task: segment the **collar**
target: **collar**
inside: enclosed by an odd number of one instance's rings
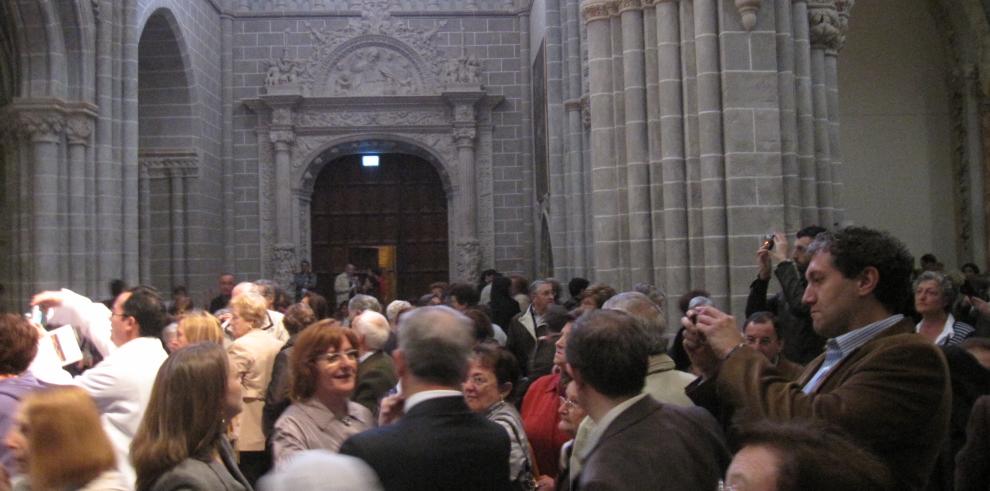
[[[649,365],[647,375],[673,370],[676,366],[674,360],[668,355],[664,353],[649,356]]]
[[[335,413],[316,398],[317,397],[313,397],[299,403],[302,409],[317,425],[322,430],[328,429],[335,421],[339,421],[346,426],[350,426],[353,421],[360,421],[359,414],[354,411],[353,402],[348,400],[346,414],[340,415]],[[370,422],[363,422],[367,424]]]
[[[902,320],[905,316],[897,314],[881,320],[851,331],[832,339],[827,340],[827,349],[840,351],[843,357],[854,351],[890,327]]]
[[[586,444],[582,446],[580,458],[583,462],[595,447],[600,439],[611,424],[624,412],[633,405],[648,396],[644,392],[622,402],[611,409],[598,421],[594,421],[589,414],[588,418],[595,423],[593,430],[589,434]]]
[[[949,312],[945,323],[943,329],[934,342],[935,345],[942,345],[954,336],[955,332],[954,328],[955,320],[953,315]],[[915,328],[915,333],[919,332],[923,321],[917,324]]]
[[[378,352],[376,351],[370,351],[365,353],[359,357],[358,362],[359,364],[364,362],[369,358],[376,353]]]
[[[422,402],[433,399],[445,397],[459,397],[463,398],[463,393],[459,391],[450,389],[443,389],[439,390],[429,390],[415,393],[407,398],[404,405],[404,412],[407,413],[415,406]]]

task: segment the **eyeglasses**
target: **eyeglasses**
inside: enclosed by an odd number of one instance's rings
[[[720,479],[718,483],[717,491],[740,491],[738,487],[734,484],[728,483]]]
[[[330,352],[316,356],[315,360],[322,360],[326,361],[328,365],[335,365],[341,362],[345,357],[351,361],[357,361],[359,357],[359,352],[356,350],[350,350],[342,353],[334,352]]]
[[[122,319],[128,317],[130,317],[130,315],[123,313],[115,313],[111,312],[110,317],[111,319],[116,316],[121,318]]]
[[[575,407],[579,407],[576,402],[567,398],[563,396],[559,396],[559,402],[565,410],[570,410]]]

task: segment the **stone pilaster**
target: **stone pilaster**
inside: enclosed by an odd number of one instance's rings
[[[291,285],[293,266],[295,262],[295,248],[291,225],[293,221],[292,210],[291,177],[291,152],[292,146],[295,141],[295,133],[290,129],[272,129],[269,134],[274,150],[275,181],[275,216],[276,240],[272,254],[272,264],[273,280],[287,290]],[[274,113],[279,113],[277,108]]]
[[[454,264],[456,277],[462,281],[472,282],[477,280],[480,270],[481,257],[477,223],[478,216],[476,167],[477,123],[478,113],[475,106],[484,95],[479,92],[445,92],[444,97],[451,106],[453,111],[452,135],[457,151],[458,164],[457,187],[454,198],[455,208],[454,212],[455,250]]]
[[[92,119],[89,115],[76,114],[67,119],[66,132],[68,148],[69,214],[68,239],[69,267],[68,286],[75,291],[85,291],[87,275],[87,235],[89,231],[86,221],[86,183],[86,155],[93,129]]]
[[[30,216],[30,262],[33,275],[33,285],[29,283],[29,287],[35,290],[59,289],[62,280],[59,269],[61,247],[58,211],[58,186],[52,184],[58,181],[58,149],[65,123],[62,113],[52,110],[23,110],[16,115],[17,123],[21,130],[31,141],[31,188],[30,197],[32,204]]]

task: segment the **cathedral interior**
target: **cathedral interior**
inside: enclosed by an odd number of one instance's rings
[[[169,289],[184,284],[198,301],[210,297],[219,272],[289,283],[301,259],[311,261],[321,283],[329,284],[348,262],[380,267],[393,277],[402,299],[424,293],[431,281],[476,280],[485,268],[535,277],[584,277],[626,290],[636,283],[655,284],[673,298],[692,288],[708,289],[716,303],[740,311],[756,269],[754,254],[767,232],[856,224],[887,229],[905,241],[916,256],[932,252],[951,270],[968,261],[987,267],[987,195],[990,185],[990,36],[990,5],[977,0],[337,0],[11,0],[0,2],[0,277],[6,309],[21,309],[33,291],[64,287],[99,298],[112,278]]]

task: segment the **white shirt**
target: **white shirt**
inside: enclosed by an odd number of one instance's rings
[[[954,317],[951,313],[948,314],[946,322],[943,329],[934,342],[935,345],[940,346],[944,344],[947,339],[951,339],[955,333],[954,328],[955,321]],[[920,331],[923,321],[916,324],[916,333]]]
[[[116,453],[118,470],[123,474],[126,482],[133,486],[136,476],[129,459],[129,448],[149,401],[153,384],[159,368],[168,356],[159,338],[143,337],[132,340],[120,346],[115,346],[110,339],[110,312],[103,304],[92,302],[88,299],[68,290],[62,290],[67,294],[62,306],[54,309],[51,324],[70,324],[78,328],[104,356],[103,361],[72,380],[73,384],[82,388],[90,394],[101,414],[102,425]]]
[[[405,402],[404,407],[404,412],[407,413],[416,405],[422,402],[433,399],[444,397],[463,397],[463,393],[456,390],[444,390],[431,390],[419,392],[408,397]]]

